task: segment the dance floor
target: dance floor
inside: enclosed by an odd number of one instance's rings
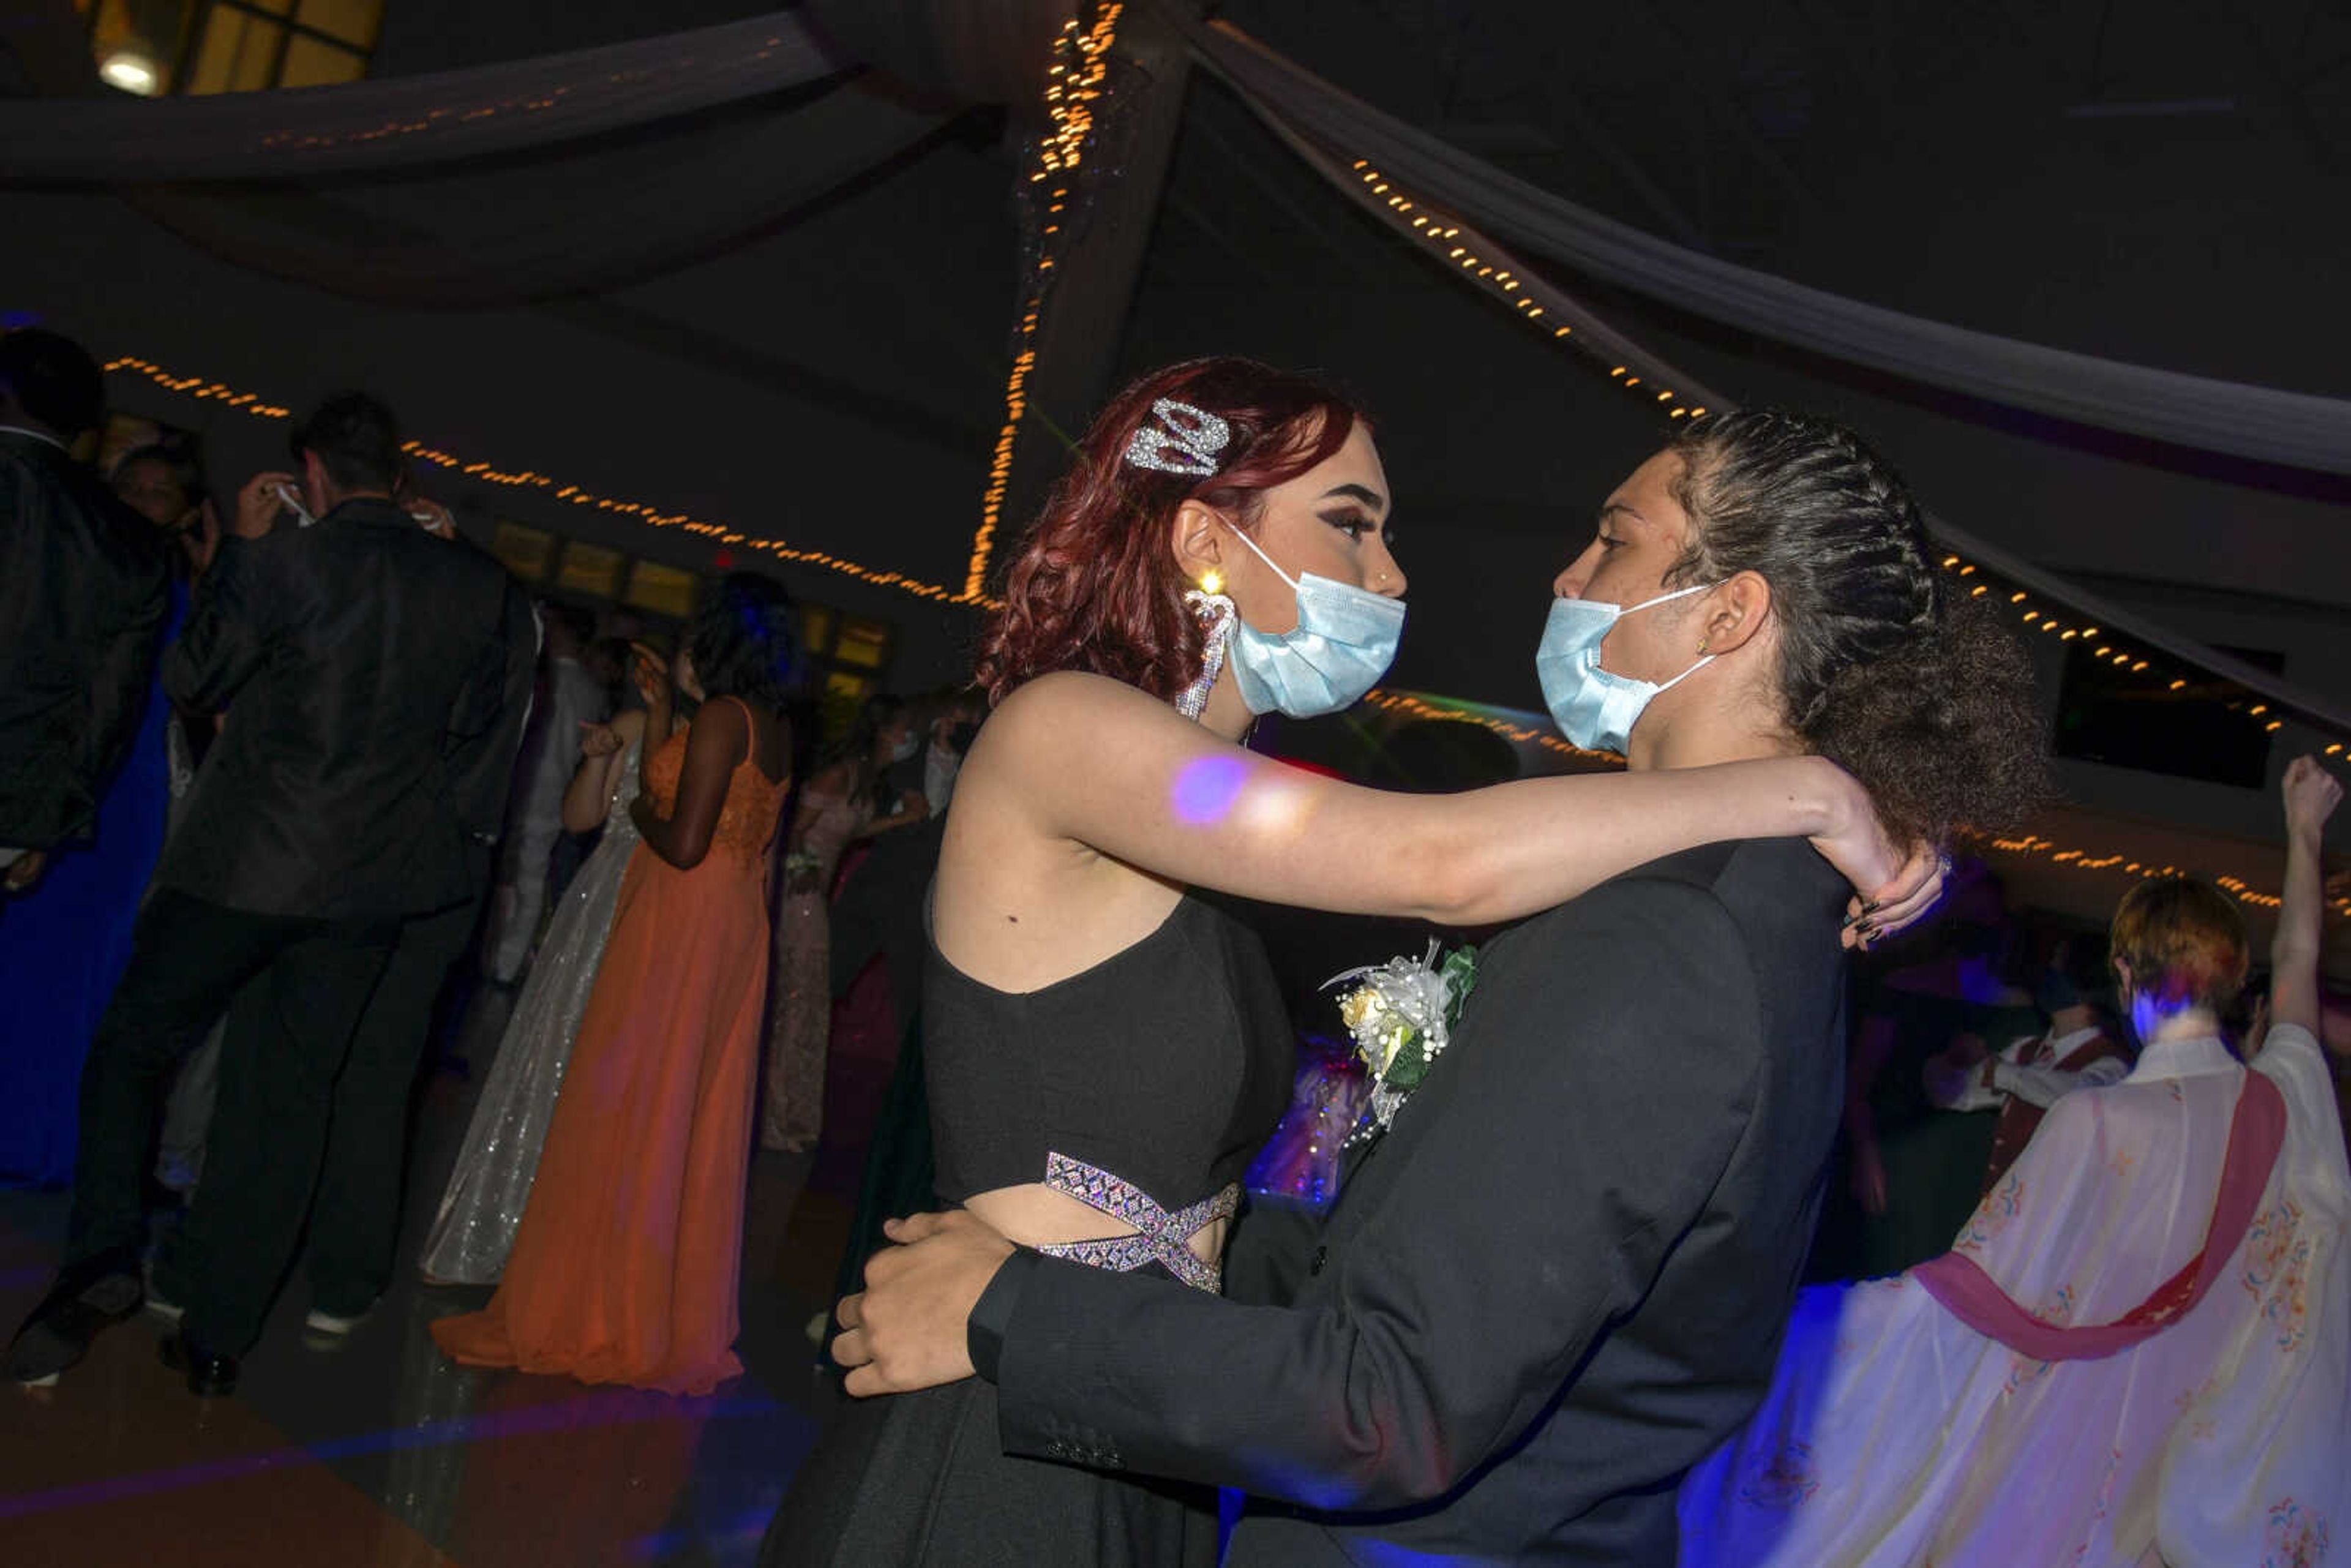
[[[803,1327],[829,1296],[848,1221],[863,1127],[860,1063],[849,1064],[843,1134],[811,1158],[760,1155],[752,1175],[739,1346],[748,1372],[705,1399],[681,1398],[520,1374],[460,1369],[440,1357],[426,1331],[432,1319],[479,1304],[486,1289],[427,1289],[412,1270],[486,1061],[472,1080],[436,1076],[423,1105],[399,1282],[344,1345],[324,1352],[302,1343],[308,1294],[298,1271],[232,1397],[198,1402],[156,1357],[162,1327],[144,1315],[103,1334],[89,1360],[45,1391],[0,1386],[0,1562],[11,1568],[429,1568],[732,1567],[754,1562],[761,1532],[837,1394],[819,1374]],[[10,1328],[32,1307],[53,1269],[67,1208],[64,1195],[0,1192],[0,1312]]]

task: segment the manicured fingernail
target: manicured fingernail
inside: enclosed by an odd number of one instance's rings
[[[1848,915],[1841,924],[1841,929],[1851,929],[1865,918],[1866,910]]]

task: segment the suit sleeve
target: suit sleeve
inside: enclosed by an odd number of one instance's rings
[[[145,570],[124,585],[124,616],[112,635],[99,651],[91,684],[92,710],[84,760],[85,776],[92,781],[94,797],[99,784],[120,761],[136,732],[151,692],[158,647],[170,609],[169,577],[161,557],[143,563]]]
[[[1336,1284],[1301,1307],[1248,1306],[1157,1280],[1040,1258],[1011,1305],[997,1364],[1002,1442],[1009,1452],[1069,1458],[1223,1485],[1329,1511],[1403,1507],[1440,1496],[1514,1442],[1548,1407],[1602,1333],[1637,1304],[1721,1177],[1751,1114],[1761,1058],[1759,1005],[1740,932],[1711,894],[1677,882],[1628,880],[1609,884],[1495,945],[1455,1044],[1372,1157],[1406,1160],[1335,1254]]]
[[[166,693],[176,705],[202,713],[225,711],[235,693],[262,667],[273,631],[266,555],[255,542],[234,537],[224,539],[212,567],[204,575],[184,628],[163,656],[162,677]]]
[[[495,839],[502,826],[508,787],[531,700],[538,642],[538,622],[526,595],[500,569],[503,593],[496,635],[486,639],[452,711],[447,739],[448,771],[461,826],[476,839]]]

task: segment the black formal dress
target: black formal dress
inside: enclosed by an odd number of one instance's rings
[[[1235,1531],[1229,1564],[1579,1563],[1669,1568],[1676,1557],[1675,1489],[1680,1475],[1743,1422],[1767,1387],[1810,1238],[1841,1103],[1844,976],[1837,930],[1847,889],[1801,841],[1719,845],[1656,862],[1491,942],[1452,1046],[1351,1176],[1289,1307],[1249,1305],[1020,1253],[974,1312],[974,1358],[998,1386],[998,1440],[1010,1452],[1238,1487],[1257,1496]]]
[[[941,1200],[949,1204],[999,1187],[1043,1181],[1135,1228],[1133,1239],[1054,1249],[1079,1271],[1159,1282],[1170,1291],[1212,1301],[1218,1272],[1189,1253],[1185,1239],[1231,1210],[1245,1166],[1277,1122],[1287,1096],[1292,1049],[1278,991],[1254,935],[1209,905],[1187,895],[1152,935],[1085,971],[1032,993],[1006,994],[963,976],[932,949],[923,1008]],[[1109,1474],[999,1450],[995,1390],[972,1379],[948,1387],[846,1406],[799,1472],[768,1536],[765,1566],[1146,1568],[1214,1563],[1218,1528],[1209,1489]]]
[[[168,571],[160,531],[112,496],[88,467],[37,434],[0,429],[0,849],[42,850],[88,836],[107,779],[138,727],[169,607]]]
[[[304,1225],[353,1033],[408,916],[450,909],[476,895],[483,849],[517,742],[537,643],[529,605],[496,561],[472,546],[432,537],[389,500],[352,499],[311,527],[226,542],[202,584],[187,628],[164,658],[165,688],[180,704],[232,716],[204,765],[138,925],[131,965],[98,1029],[81,1087],[81,1147],[60,1292],[134,1261],[141,1231],[141,1181],[162,1092],[172,1064],[234,998],[204,1185],[167,1261],[189,1339],[212,1352],[239,1355],[254,1342]],[[361,1140],[374,1159],[398,1161],[397,1137]],[[404,1114],[406,1082],[379,1115]],[[385,1192],[381,1175],[356,1188]]]

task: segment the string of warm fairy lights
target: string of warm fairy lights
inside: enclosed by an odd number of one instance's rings
[[[1365,199],[1391,214],[1390,227],[1413,237],[1478,283],[1529,326],[1597,363],[1609,363],[1608,379],[1670,420],[1694,419],[1708,412],[1703,403],[1679,396],[1658,379],[1646,379],[1629,341],[1608,330],[1604,343],[1602,323],[1588,319],[1581,335],[1573,324],[1556,320],[1565,298],[1553,294],[1551,305],[1532,297],[1538,286],[1516,273],[1496,246],[1458,224],[1423,206],[1367,160],[1354,160],[1351,167]],[[2029,591],[1995,581],[1984,569],[1955,553],[1945,556],[1943,566],[1969,583],[1970,597],[1983,599],[2004,593],[2008,608],[2025,630],[2082,645],[2087,658],[2177,695],[2189,687],[2191,677],[2095,624],[2034,603]],[[2103,853],[2036,836],[2005,839],[1971,835],[1980,847],[2006,854],[2046,856],[2050,863],[2086,872],[2110,872],[2144,878],[2174,873],[2178,867],[2147,865],[2118,852]],[[1554,736],[1477,713],[1379,692],[1367,701],[1390,710],[1478,723],[1509,738],[1570,755],[1590,758]],[[2277,733],[2283,722],[2258,695],[2241,693],[2225,705],[2262,727],[2262,737]],[[2280,901],[2231,874],[2216,878],[2217,884],[2248,905],[2274,909]],[[2343,757],[2347,747],[2338,741],[2325,747],[2328,757]],[[1284,137],[1322,162],[1314,149],[1293,136]],[[2351,915],[2351,896],[2335,901],[2336,908]]]
[[[905,573],[867,565],[831,552],[791,546],[782,540],[747,535],[738,529],[680,511],[667,513],[646,503],[606,497],[532,469],[507,469],[411,441],[402,448],[415,458],[486,484],[539,493],[552,499],[622,517],[652,528],[679,530],[723,545],[763,552],[785,561],[822,568],[878,587],[888,588],[932,601],[994,605],[994,601],[971,596]],[[124,355],[107,361],[106,370],[136,372],[165,390],[219,403],[257,418],[285,421],[292,411],[205,377],[177,375],[144,359]]]
[[[1393,215],[1392,227],[1408,234],[1487,288],[1520,319],[1555,341],[1573,339],[1574,327],[1554,320],[1556,311],[1531,296],[1531,280],[1517,275],[1507,260],[1490,253],[1497,248],[1458,223],[1426,209],[1369,161],[1357,159],[1351,167],[1364,193]],[[2020,624],[2030,631],[2055,635],[2067,643],[2083,642],[2092,658],[2127,674],[2146,676],[2176,694],[2190,686],[2189,676],[2091,624],[2033,603],[2028,592],[2012,585],[1997,587],[1987,577],[1970,584],[1970,595],[1981,599],[2003,592]],[[1704,404],[1685,399],[1656,380],[1646,379],[1638,363],[1612,363],[1607,373],[1614,385],[1636,395],[1670,420],[1694,419],[1708,412]],[[2265,701],[2242,694],[2226,706],[2262,724],[2263,734],[2276,733],[2283,724]],[[1943,565],[1963,579],[1981,578],[1981,568],[1951,553]],[[1596,362],[1607,362],[1613,356],[1588,341],[1571,342]],[[2340,743],[2328,747],[2329,756],[2341,756],[2346,748]]]
[[[1621,768],[1624,760],[1614,754],[1578,748],[1555,733],[1469,707],[1405,693],[1375,689],[1364,699],[1364,706],[1407,717],[1476,724],[1514,743],[1527,744],[1589,764]],[[2057,840],[2032,834],[2006,838],[1969,834],[1978,849],[2017,857],[2045,857],[2050,863],[2088,873],[2110,872],[2144,880],[2179,873],[2181,867],[2133,859],[2119,852],[2100,854],[2077,847],[2062,847]],[[2214,877],[2215,884],[2244,904],[2267,910],[2282,908],[2282,900],[2275,894],[2260,892],[2232,873]],[[2329,900],[2336,910],[2351,915],[2351,895]]]
[[[2190,687],[2191,678],[2163,661],[2160,653],[2151,657],[2095,624],[2077,622],[2055,610],[2043,610],[2034,603],[2029,591],[1987,580],[1972,582],[1969,596],[1999,602],[2004,593],[2006,607],[2018,617],[2019,625],[2030,632],[2058,636],[2064,643],[2079,643],[2091,659],[2129,674],[2147,676],[2147,685],[2176,695]],[[2283,719],[2273,715],[2271,705],[2252,694],[2241,694],[2226,701],[2227,711],[2242,713],[2249,721],[2258,723],[2264,737],[2283,728]],[[1953,552],[1943,557],[1942,566],[1964,580],[1980,576],[1980,566]],[[2341,756],[2346,748],[2339,741],[2325,747],[2327,756]]]
[[[2037,835],[1987,840],[1982,847],[2016,857],[2045,857],[2050,863],[2085,872],[2116,873],[2142,880],[2181,874],[2182,868],[2175,864],[2160,864],[2131,859],[2118,851],[2099,855],[2077,847],[2060,847],[2056,841]],[[2267,910],[2282,909],[2283,900],[2276,894],[2261,892],[2232,873],[2213,876],[2213,883],[2243,904]],[[2351,915],[2351,896],[2334,896],[2327,901],[2338,912]]]
[[[1083,161],[1096,120],[1095,105],[1104,96],[1113,45],[1123,4],[1099,5],[1090,26],[1069,17],[1056,37],[1043,96],[1051,129],[1040,139],[1029,181],[1035,185],[1053,182],[1040,233],[1035,287],[1023,307],[1016,331],[1016,350],[1006,385],[1005,415],[993,450],[978,528],[976,532],[961,601],[982,603],[1008,487],[1019,428],[1028,408],[1026,387],[1038,358],[1037,343],[1044,301],[1060,248],[1056,243],[1071,195],[1071,183]]]
[[[1474,723],[1512,742],[1533,745],[1549,751],[1583,762],[1621,768],[1625,760],[1616,754],[1578,747],[1551,729],[1540,728],[1466,706],[1435,703],[1410,694],[1376,688],[1361,699],[1365,706],[1407,717]]]
[[[1352,170],[1368,195],[1395,215],[1399,233],[1406,232],[1470,277],[1488,286],[1492,294],[1522,320],[1555,342],[1564,342],[1597,362],[1607,362],[1614,351],[1627,346],[1616,333],[1595,331],[1597,322],[1586,322],[1583,339],[1577,340],[1575,323],[1557,320],[1558,308],[1533,297],[1529,279],[1516,273],[1506,260],[1484,252],[1492,243],[1416,202],[1368,160],[1353,160]],[[1708,412],[1703,403],[1681,397],[1658,382],[1646,380],[1637,364],[1614,363],[1608,372],[1613,382],[1625,392],[1637,393],[1644,402],[1656,405],[1670,419],[1698,418]]]

